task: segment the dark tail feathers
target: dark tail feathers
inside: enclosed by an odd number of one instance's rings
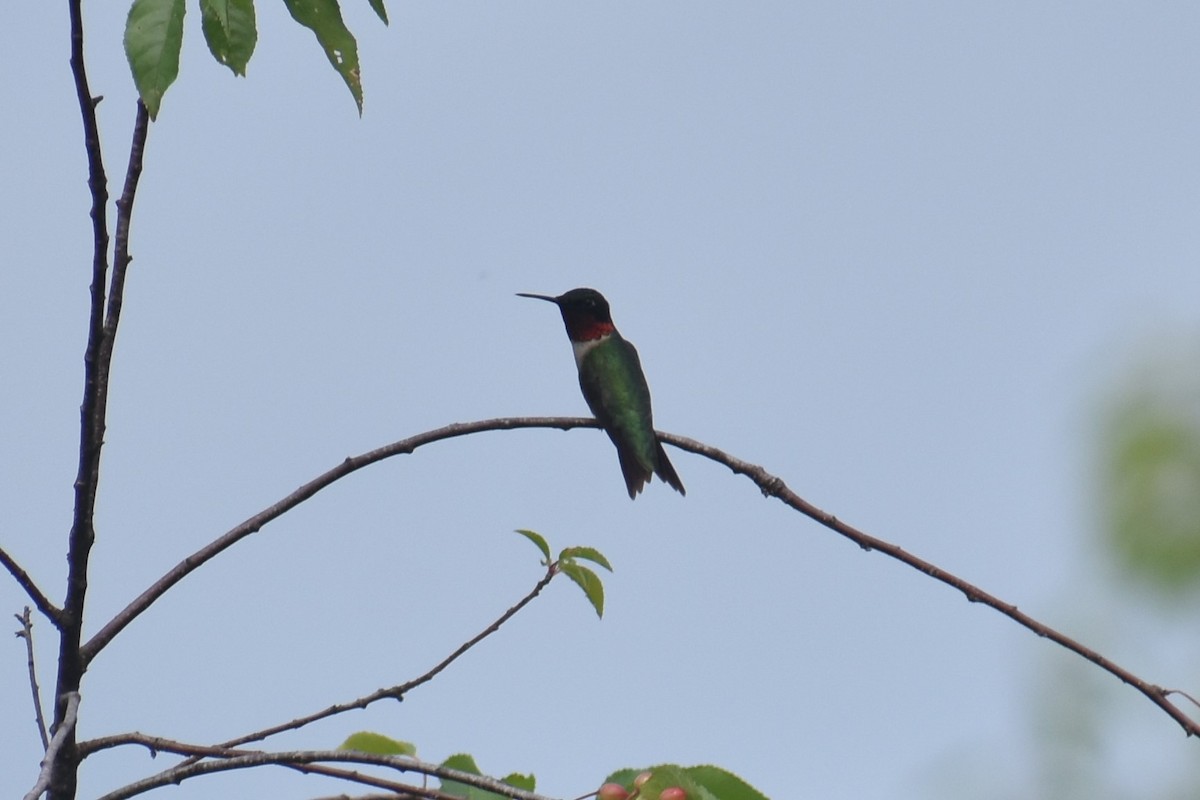
[[[658,462],[656,472],[660,479],[667,483],[678,492],[682,495],[686,497],[686,491],[677,473],[668,458],[665,450],[661,442],[656,442],[657,448],[657,458]]]
[[[638,458],[625,448],[618,445],[617,448],[620,464],[630,498],[634,499],[643,489],[645,485],[651,478],[652,472],[644,468]],[[687,495],[684,487],[673,466],[669,460],[661,442],[656,441],[656,457],[657,463],[654,472],[662,480],[671,486],[682,495]]]

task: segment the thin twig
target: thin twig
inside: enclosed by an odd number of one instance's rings
[[[13,614],[22,625],[22,629],[16,633],[16,637],[25,639],[27,654],[27,665],[36,723],[44,751],[49,748],[49,740],[40,695],[40,690],[38,685],[33,642],[31,610],[27,605],[21,615]]]
[[[62,720],[56,728],[53,736],[47,746],[41,770],[33,788],[24,796],[24,800],[36,800],[50,786],[52,773],[60,752],[66,743],[73,735],[75,727],[80,696],[78,692],[71,692],[65,699]]]
[[[338,465],[300,487],[279,501],[241,523],[184,559],[145,590],[100,629],[82,648],[85,662],[89,662],[121,631],[173,586],[199,567],[242,539],[261,530],[264,526],[340,479],[364,467],[393,456],[411,453],[423,445],[485,431],[530,428],[557,428],[565,430],[580,427],[598,427],[596,420],[587,418],[530,417],[526,418],[502,418],[466,423],[457,423],[410,437],[360,455],[347,458]]]
[[[225,751],[249,743],[259,741],[286,731],[298,729],[317,721],[352,710],[363,709],[376,702],[385,699],[401,700],[411,690],[429,681],[485,638],[498,631],[500,627],[538,596],[558,573],[553,564],[529,593],[478,634],[465,642],[439,663],[422,675],[405,683],[381,689],[352,701],[330,706],[320,711],[226,741],[194,756],[216,756]],[[100,738],[80,743],[80,752],[85,756],[105,748],[131,743],[128,737],[135,734],[123,734],[118,736]],[[184,763],[194,762],[195,757]]]
[[[391,698],[401,701],[406,693],[430,680],[486,637],[496,632],[500,627],[540,594],[558,572],[552,567],[527,595],[476,636],[464,643],[442,661],[424,674],[403,684],[378,690],[348,703],[332,706],[321,711],[222,743],[219,747],[233,747],[261,740],[285,731],[297,729],[316,721],[354,709],[364,709],[369,705],[380,700]]]
[[[39,588],[29,575],[4,549],[0,547],[0,562],[13,576],[19,585],[23,588],[42,614],[46,616],[56,627],[61,627],[61,610],[55,606]]]
[[[773,497],[855,543],[865,550],[876,550],[962,592],[968,601],[982,603],[998,611],[1041,637],[1049,639],[1086,659],[1139,691],[1173,718],[1189,736],[1200,735],[1200,725],[1167,699],[1171,691],[1145,681],[1091,649],[1022,612],[1014,605],[1004,602],[967,581],[886,541],[871,536],[841,521],[804,500],[791,491],[781,479],[767,472],[761,467],[731,456],[718,449],[688,438],[667,434],[659,434],[662,441],[726,465],[735,473],[745,475],[757,485],[765,496]]]
[[[462,772],[403,756],[373,754],[355,751],[326,751],[250,752],[216,761],[182,764],[120,788],[103,796],[99,800],[123,800],[163,786],[176,784],[196,776],[269,765],[297,768],[321,762],[349,763],[386,767],[403,772],[411,772],[458,782],[517,800],[552,800],[544,796],[519,789],[494,779]]]
[[[548,567],[546,573],[526,596],[506,611],[490,625],[474,637],[461,645],[451,654],[421,676],[391,689],[391,695],[399,699],[413,689],[429,681],[482,640],[498,631],[500,627],[536,598],[549,584],[558,573],[557,561]]]
[[[1180,695],[1189,701],[1193,705],[1200,709],[1200,701],[1187,692],[1182,690],[1163,688],[1164,696],[1168,696],[1172,694],[1176,694]]]
[[[138,186],[142,170],[150,119],[148,109],[139,98],[138,102],[129,159],[123,191],[116,203],[117,215],[115,238],[114,265],[110,283],[101,352],[101,364],[107,371],[111,366],[112,352],[120,319],[127,269],[132,259],[129,248],[129,239],[132,216]],[[104,374],[104,381],[107,385],[108,374]]]

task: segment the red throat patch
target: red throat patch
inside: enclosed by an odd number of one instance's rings
[[[601,338],[614,332],[616,327],[610,322],[603,322],[594,320],[578,321],[569,327],[569,337],[573,342],[592,341]]]

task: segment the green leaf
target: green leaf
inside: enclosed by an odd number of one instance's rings
[[[379,755],[393,755],[416,756],[416,749],[413,744],[393,739],[378,733],[364,731],[355,733],[348,737],[337,749],[345,751],[349,750]]]
[[[330,63],[343,79],[354,98],[360,114],[362,113],[363,97],[356,41],[343,22],[337,0],[284,0],[289,12],[298,23],[312,30],[325,52]]]
[[[185,10],[184,0],[134,0],[127,19],[124,41],[124,47],[138,92],[152,119],[156,119],[163,96],[178,74]]]
[[[442,779],[440,789],[443,793],[468,800],[508,800],[504,795],[448,779]],[[473,775],[482,775],[473,758],[466,754],[457,754],[445,760],[441,766]],[[502,782],[515,788],[531,792],[535,789],[535,779],[533,775],[525,775],[513,773],[503,778]]]
[[[502,779],[502,781],[507,784],[516,788],[531,792],[535,791],[536,787],[536,780],[534,774],[524,775],[517,773],[512,773]]]
[[[559,569],[581,588],[599,617],[603,617],[604,591],[601,579],[590,569],[573,561],[560,562]]]
[[[583,559],[597,564],[610,572],[614,571],[606,557],[594,548],[585,546],[566,547],[560,554],[560,560],[567,559]]]
[[[450,756],[442,762],[441,766],[474,775],[482,775],[472,755],[461,753]]]
[[[385,25],[389,22],[383,0],[369,0],[370,6]]]
[[[245,76],[247,64],[254,51],[257,39],[254,0],[200,0],[203,33],[211,53],[218,62],[228,67],[236,75]]]
[[[545,538],[539,534],[531,530],[525,529],[517,529],[515,532],[525,537],[535,544],[542,552],[545,558],[544,564],[548,564],[550,560],[550,549]]]
[[[703,788],[720,800],[767,800],[766,796],[752,787],[736,775],[721,768],[711,765],[702,765],[684,769],[684,773],[697,785]]]
[[[498,794],[449,779],[441,779],[440,789],[443,793],[469,800],[507,800],[503,796]],[[482,775],[472,756],[465,754],[456,754],[446,759],[441,766],[473,775]]]

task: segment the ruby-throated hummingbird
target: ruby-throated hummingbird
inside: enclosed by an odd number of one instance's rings
[[[635,347],[622,337],[613,324],[608,303],[598,291],[579,287],[557,297],[525,293],[517,295],[553,302],[559,307],[575,356],[581,389],[588,406],[616,447],[630,498],[634,498],[655,473],[682,495],[686,492],[653,428],[650,393]]]

